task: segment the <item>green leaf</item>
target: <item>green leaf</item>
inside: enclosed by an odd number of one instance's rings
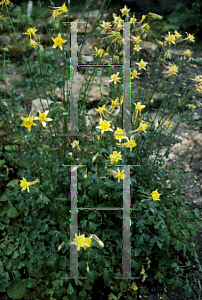
[[[20,216],[24,211],[24,206],[20,212],[19,213],[13,205],[8,211],[7,216],[12,219],[12,218],[16,218]]]
[[[7,184],[7,188],[8,186],[12,186],[12,187],[18,184],[19,182],[19,180],[17,179],[15,179],[11,181]]]
[[[181,231],[186,238],[189,234],[189,233],[186,229],[182,229]]]
[[[18,150],[18,146],[14,145],[7,145],[6,147],[5,145],[5,150],[9,152],[16,151]]]
[[[18,284],[17,288],[15,288],[17,281],[17,279],[14,279],[11,283],[7,289],[7,293],[9,297],[16,299],[22,299],[22,298],[26,291],[26,284],[21,282],[19,283]]]
[[[6,161],[4,160],[0,160],[0,167],[5,164]]]
[[[70,282],[67,289],[67,294],[69,294],[70,295],[74,293],[74,290]]]
[[[131,289],[135,291],[136,290],[138,290],[138,288],[135,282],[133,282],[130,288]]]
[[[8,196],[10,193],[10,191],[7,187],[3,193],[2,193],[0,197],[0,201],[7,201],[8,200]]]
[[[85,290],[86,289],[82,289],[82,290],[79,294],[80,297],[85,297],[86,299],[87,294]]]
[[[89,221],[89,230],[91,231],[96,230],[98,225],[94,223]]]

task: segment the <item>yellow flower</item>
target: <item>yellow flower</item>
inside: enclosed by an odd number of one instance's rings
[[[187,49],[187,50],[181,53],[181,54],[186,56],[190,56],[192,52],[191,53],[190,49]]]
[[[162,194],[159,194],[157,189],[150,194],[152,196],[146,196],[148,199],[152,199],[154,201],[162,201],[160,199],[160,195]],[[142,202],[145,200],[140,201]]]
[[[148,64],[147,62],[143,61],[143,59],[140,59],[142,60],[138,63],[135,63],[139,66],[139,70],[142,69],[146,70],[146,67],[145,69],[147,63]]]
[[[140,77],[137,76],[141,74],[137,72],[139,71],[134,70],[132,73],[131,71],[132,79],[136,78],[135,79]]]
[[[103,118],[104,116],[107,120],[108,118],[104,115],[104,111],[110,114],[112,113],[108,111],[105,107],[105,105],[101,106],[103,107],[97,107],[99,108],[95,110],[98,111],[100,113],[100,117],[102,117],[103,114]]]
[[[112,101],[111,106],[109,109],[111,111],[116,108],[116,107],[119,103],[118,104],[119,98],[118,97],[113,101],[114,100],[110,100]]]
[[[120,157],[122,157],[120,153],[122,152],[117,153],[117,151],[114,151],[113,154],[110,154],[111,164],[115,163],[113,162],[117,163],[119,161],[117,160],[122,160],[122,158]]]
[[[120,10],[122,14],[123,17],[125,15],[128,16],[130,15],[128,14],[130,10],[131,9],[128,9],[126,5],[125,5],[123,9],[120,9]]]
[[[113,170],[108,171],[116,178],[118,177],[118,181],[119,183],[121,179],[122,180],[125,178],[124,169],[121,173],[120,170],[118,167],[118,172],[117,172]]]
[[[187,35],[187,38],[186,38],[182,40],[187,40],[194,43],[195,42],[194,39],[195,39],[194,35],[188,34],[186,31]]]
[[[175,30],[175,36],[176,38],[180,38],[181,36],[182,35]]]
[[[2,3],[2,8],[4,3],[6,5],[4,6],[10,5],[10,0],[4,0],[0,2],[0,6]]]
[[[108,37],[106,38],[113,37],[115,38],[111,41],[114,42],[117,40],[120,40],[121,39],[121,35],[120,32],[118,32],[113,31],[112,30],[111,35],[106,36]]]
[[[115,25],[114,25],[116,30],[120,31],[120,29],[121,31],[123,27],[122,23],[118,22],[119,23],[115,23]]]
[[[80,251],[80,248],[83,247],[84,247],[85,243],[85,234],[84,234],[80,236],[80,232],[78,238],[76,232],[75,234],[75,238],[73,240],[75,241],[70,243],[71,244],[75,244],[77,247],[77,251]]]
[[[112,131],[112,132],[114,131],[110,128],[109,128],[111,124],[109,123],[112,121],[108,121],[108,123],[105,119],[104,122],[101,117],[100,120],[99,125],[101,125],[96,127],[96,128],[101,129],[101,135],[106,131]]]
[[[129,39],[137,44],[141,42],[142,41],[140,37],[141,36],[138,36],[136,37],[131,34],[130,35],[131,39]]]
[[[159,199],[161,194],[158,193],[157,189],[151,193],[152,197],[153,200],[156,201],[161,201]]]
[[[132,150],[137,144],[132,138],[131,136],[130,141],[127,137],[128,142],[121,144],[126,147],[130,147],[130,153]]]
[[[73,149],[76,147],[77,147],[77,149],[80,153],[81,151],[81,150],[79,146],[79,141],[78,140],[74,140],[71,144]]]
[[[43,113],[41,113],[38,109],[39,115],[39,117],[35,117],[34,120],[40,120],[39,126],[41,122],[44,128],[46,127],[46,122],[49,122],[53,120],[51,118],[47,118],[47,114],[49,113],[49,110],[47,110]]]
[[[60,251],[64,244],[65,244],[64,241],[63,241],[61,245],[58,247],[58,251]]]
[[[146,123],[141,122],[139,126],[136,130],[132,131],[131,132],[131,133],[140,131],[141,132],[142,131],[147,132],[144,130],[146,130],[148,126],[148,122]]]
[[[32,38],[32,35],[35,40],[37,37],[38,36],[34,33],[37,31],[36,27],[32,28],[28,28],[27,30],[28,31],[22,34],[29,35],[30,39]]]
[[[176,75],[178,71],[178,69],[179,67],[174,64],[169,65],[171,66],[167,66],[163,65],[169,70],[167,71],[161,72],[163,73],[167,73],[167,77],[170,76]]]
[[[123,134],[120,136],[115,136],[115,139],[119,140],[119,144],[120,143],[122,139],[126,139],[126,135],[121,128],[120,130],[118,126],[117,131],[115,131],[115,134]]]
[[[194,90],[200,93],[202,92],[202,84],[198,84],[197,86],[196,84],[196,89]]]
[[[39,180],[38,177],[35,181],[31,182],[27,182],[27,181],[23,176],[23,179],[19,181],[21,182],[20,187],[23,189],[21,190],[26,190],[27,189],[29,194],[30,190],[29,192],[29,186],[30,186],[40,181]]]
[[[105,32],[107,30],[112,26],[110,22],[106,22],[104,20],[102,25],[99,25],[105,29]]]
[[[35,41],[31,39],[30,40],[30,46],[36,49],[37,51],[38,47],[41,48],[41,47],[40,43]]]
[[[51,7],[53,8],[57,9],[49,12],[52,12],[52,16],[48,19],[52,18],[55,19],[56,17],[61,15],[63,13],[67,13],[68,11],[67,7],[66,7],[65,3],[60,7]],[[52,6],[48,6],[50,7]]]
[[[59,47],[62,51],[63,48],[61,47],[65,45],[62,44],[64,43],[68,40],[63,40],[61,37],[61,33],[59,33],[57,37],[54,39],[53,37],[52,40],[54,41],[54,45],[51,47],[54,48]]]
[[[134,45],[134,46],[133,50],[137,52],[138,52],[143,48],[138,45]]]
[[[99,49],[98,50],[96,46],[95,48],[95,52],[97,52],[93,55],[98,56],[100,56],[100,59],[103,55],[104,54],[104,56],[108,55],[108,53],[104,53],[104,51],[105,50],[101,48]]]
[[[164,56],[167,58],[170,58],[171,60],[171,54],[167,51],[166,51]]]
[[[136,111],[139,111],[141,116],[141,110],[145,108],[146,106],[145,105],[141,105],[141,102],[136,103],[138,104],[134,103],[134,104],[136,108],[135,107]]]
[[[114,82],[116,85],[116,82],[120,82],[119,79],[122,79],[118,77],[119,73],[118,71],[117,74],[115,74],[111,75],[111,80],[107,81],[110,82]]]
[[[31,129],[31,126],[37,126],[37,124],[33,122],[34,116],[30,116],[29,114],[28,118],[21,117],[21,120],[23,120],[23,124],[19,125],[21,126],[25,126],[28,130],[30,133]]]
[[[168,42],[170,44],[171,43],[175,44],[176,37],[174,36],[176,35],[171,34],[171,36],[169,31],[167,35],[165,36],[167,37],[162,36],[165,38],[166,42]]]
[[[168,121],[166,124],[166,126],[170,128],[171,126],[172,128],[172,121]]]
[[[85,249],[90,247],[92,242],[91,238],[86,237],[85,239],[85,243],[83,247],[84,247],[84,250],[87,250]]]
[[[192,111],[197,107],[193,104],[187,104],[186,106],[190,107],[188,108],[191,109]]]

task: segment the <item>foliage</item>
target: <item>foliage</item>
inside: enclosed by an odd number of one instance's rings
[[[173,176],[163,166],[170,150],[169,146],[163,157],[159,152],[165,144],[173,142],[173,135],[181,121],[189,121],[192,117],[195,106],[187,104],[190,96],[201,89],[201,76],[192,77],[195,82],[195,89],[187,90],[185,81],[182,96],[173,97],[173,88],[177,80],[178,68],[190,69],[191,54],[180,53],[182,59],[169,57],[168,49],[176,42],[185,52],[187,44],[193,42],[194,38],[190,33],[183,40],[177,32],[165,36],[163,41],[157,41],[162,51],[156,63],[153,51],[145,63],[141,55],[142,41],[146,37],[151,19],[161,18],[152,12],[137,22],[129,17],[127,7],[121,10],[124,21],[136,22],[131,25],[131,39],[134,47],[132,55],[132,86],[138,90],[137,99],[132,99],[131,111],[132,119],[132,132],[122,140],[124,133],[122,129],[122,108],[124,108],[123,92],[121,86],[122,73],[118,67],[111,68],[109,76],[110,88],[110,97],[102,97],[98,110],[102,119],[98,126],[91,124],[89,131],[82,118],[88,103],[88,95],[95,71],[92,72],[90,80],[86,82],[85,96],[79,98],[79,127],[84,135],[76,139],[60,135],[59,127],[62,120],[64,134],[68,133],[67,124],[70,120],[70,97],[65,101],[63,92],[60,105],[52,94],[53,102],[35,116],[27,115],[17,103],[12,104],[12,99],[4,97],[1,102],[1,117],[5,115],[10,145],[0,146],[0,170],[1,181],[6,182],[6,189],[0,196],[1,261],[0,292],[6,291],[11,298],[20,285],[16,299],[21,299],[25,289],[36,285],[39,279],[44,276],[39,289],[46,295],[54,295],[55,299],[91,299],[92,289],[98,280],[103,279],[105,284],[113,291],[108,299],[130,299],[129,291],[136,295],[145,293],[147,282],[169,284],[173,287],[184,285],[187,297],[193,294],[188,277],[184,280],[181,275],[186,273],[181,267],[179,258],[172,254],[174,250],[183,251],[183,255],[188,259],[188,250],[198,263],[196,248],[190,246],[188,238],[196,235],[195,223],[202,226],[198,208],[192,214],[188,208],[189,201],[181,195],[181,183],[187,176],[173,166],[176,182],[173,181]],[[78,228],[82,235],[76,236],[74,242],[75,252],[79,244],[78,259],[78,277],[87,277],[87,280],[73,279],[64,279],[70,276],[70,242],[71,208],[70,195],[72,166],[79,165],[77,172],[78,207],[123,207],[124,166],[136,164],[130,167],[130,186],[131,206],[130,211],[131,275],[140,279],[123,280],[118,284],[113,278],[122,276],[122,244],[123,210],[78,210]],[[123,64],[121,25],[114,22],[111,31],[107,31],[106,24],[99,19],[95,29],[102,35],[107,34],[104,53],[102,48],[96,50],[94,55],[97,63],[101,62],[103,53],[110,56],[113,63]],[[26,82],[30,90],[34,85],[40,100],[39,85],[46,91],[47,85],[45,73],[50,80],[52,72],[56,73],[55,66],[48,69],[48,59],[43,48],[34,43],[27,46],[35,47],[39,58],[35,65],[29,65],[29,60],[24,59],[31,69],[27,68],[31,78]],[[53,38],[53,52],[59,51],[63,54],[57,59],[58,73],[49,83],[55,90],[55,83],[63,88],[66,77],[64,70],[60,65],[65,59],[69,74],[70,68],[70,49],[63,47],[69,34],[69,30],[66,38],[59,36]],[[156,113],[161,117],[156,127],[150,115],[154,103],[153,94],[163,82],[166,86],[166,90]],[[13,168],[17,163],[18,169],[16,178],[10,180],[9,172],[6,177],[3,169],[8,164]],[[176,126],[169,132],[174,114],[181,107],[182,112]],[[144,91],[139,83],[149,81],[150,90]],[[94,235],[91,246],[85,249],[86,237],[90,238]],[[62,14],[56,16],[61,20],[67,6],[55,11]],[[32,36],[38,42],[38,37],[33,28],[29,28]],[[156,83],[153,79],[153,74],[163,74]],[[114,112],[116,106],[121,107],[118,118]],[[83,11],[88,10],[91,1],[87,1]],[[95,292],[101,296],[102,287]],[[120,19],[114,15],[114,21]],[[159,139],[163,133],[165,139]],[[4,51],[4,62],[7,55]],[[8,16],[10,8],[6,8]],[[156,157],[151,160],[152,153]],[[59,83],[59,73],[62,77]],[[114,133],[120,136],[116,139]]]

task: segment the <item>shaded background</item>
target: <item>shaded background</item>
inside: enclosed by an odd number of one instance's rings
[[[108,9],[117,9],[115,13],[119,12],[120,13],[119,9],[124,7],[124,5],[131,9],[130,12],[135,14],[135,16],[139,18],[143,14],[147,14],[148,12],[152,12],[163,16],[163,21],[161,21],[161,27],[160,29],[162,33],[175,30],[179,31],[186,32],[193,34],[201,40],[202,40],[202,0],[183,0],[179,1],[173,0],[111,0],[113,1],[106,0],[106,5],[110,2]],[[100,9],[104,1],[102,0],[93,0],[90,6],[90,10],[96,9]],[[78,5],[82,10],[87,0],[74,0],[69,3],[71,7]],[[66,2],[67,7],[68,0],[56,0],[52,1],[56,7],[61,5]],[[21,6],[22,4],[27,5],[28,1],[13,0],[12,3],[16,4]],[[50,0],[41,1],[43,7],[51,6]],[[37,5],[37,1],[35,0],[32,4]]]

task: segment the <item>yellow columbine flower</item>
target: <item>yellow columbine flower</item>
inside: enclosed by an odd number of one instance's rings
[[[167,123],[166,121],[166,126],[170,128],[171,126],[172,128],[172,121],[168,121]]]
[[[97,49],[97,47],[95,47],[95,52],[97,52],[93,55],[98,56],[100,56],[100,59],[103,55],[106,56],[110,54],[108,53],[104,53],[104,49],[100,48],[101,49]]]
[[[68,11],[67,7],[66,7],[65,3],[60,7],[51,7],[56,9],[56,10],[51,11],[51,10],[49,11],[53,14],[52,15],[49,19],[51,18],[55,19],[56,17],[61,15],[63,13],[67,13]],[[48,6],[50,7],[52,6]]]
[[[174,36],[176,35],[171,34],[171,36],[169,31],[167,35],[165,36],[167,37],[162,36],[165,38],[166,42],[168,42],[170,44],[171,43],[175,44],[176,37]]]
[[[137,52],[138,52],[143,48],[138,45],[134,45],[134,46],[133,50]]]
[[[85,234],[84,234],[80,236],[80,232],[78,238],[76,232],[75,234],[75,238],[73,240],[75,241],[70,243],[71,244],[75,244],[77,247],[77,251],[80,251],[80,248],[85,246],[83,245],[86,245],[85,242]]]
[[[139,71],[134,70],[134,71],[130,73],[132,75],[132,79],[133,79],[140,78],[137,76],[141,74],[137,72]]]
[[[29,194],[30,190],[29,192],[29,186],[30,186],[40,181],[39,180],[38,178],[32,182],[27,182],[27,181],[23,176],[23,179],[19,181],[21,182],[20,187],[23,189],[21,190],[26,190],[27,188]],[[37,189],[36,187],[35,189]]]
[[[108,171],[116,178],[118,177],[118,181],[119,183],[121,179],[122,180],[125,178],[124,169],[121,173],[120,170],[118,167],[118,172],[117,172],[113,170]]]
[[[21,117],[21,120],[23,120],[23,124],[19,125],[21,126],[25,126],[28,130],[30,133],[31,129],[31,126],[37,126],[37,124],[33,122],[34,116],[30,116],[29,114],[28,118]]]
[[[190,56],[192,52],[191,53],[190,49],[188,49],[183,52],[181,54],[186,56]]]
[[[28,31],[22,34],[29,35],[30,39],[32,38],[32,35],[35,40],[37,37],[36,33],[35,32],[37,31],[36,27],[32,28],[28,28],[27,30]]]
[[[145,108],[146,106],[145,105],[141,105],[141,102],[136,103],[138,104],[134,103],[136,111],[139,111],[140,113],[141,116],[141,110]]]
[[[122,160],[122,158],[120,157],[122,157],[120,153],[122,152],[117,153],[117,151],[114,151],[113,154],[110,154],[111,164],[115,163],[113,162],[117,163],[119,161],[117,160]]]
[[[145,69],[147,63],[148,64],[147,62],[143,61],[143,59],[140,59],[142,60],[138,63],[135,63],[139,66],[139,70],[142,69],[146,70],[146,67]]]
[[[118,71],[117,74],[115,74],[111,75],[111,80],[107,81],[110,82],[114,82],[116,85],[116,82],[120,82],[119,79],[122,79],[118,77],[119,73]]]
[[[41,48],[41,47],[40,43],[35,41],[32,39],[30,39],[30,46],[36,49],[37,51],[38,47]]]
[[[138,20],[137,19],[133,17],[131,18],[130,19],[130,23],[134,23]]]
[[[85,239],[85,243],[83,247],[84,247],[84,250],[87,250],[85,249],[90,247],[92,242],[91,238],[86,237]]]
[[[149,198],[147,199],[152,199],[154,201],[162,201],[160,199],[160,195],[162,194],[159,194],[157,189],[150,194],[152,196],[145,196],[145,195],[143,196]],[[140,201],[142,202],[145,200]]]
[[[130,141],[127,137],[128,142],[121,144],[126,147],[130,147],[130,153],[132,150],[137,144],[132,138],[131,136]]]
[[[131,34],[130,35],[131,38],[129,39],[137,44],[143,41],[141,39],[140,36],[138,36],[136,37]]]
[[[114,37],[115,38],[111,41],[114,42],[117,40],[120,40],[121,39],[121,35],[120,32],[118,32],[112,31],[110,36],[109,34],[106,38]]]
[[[126,132],[125,134],[121,128],[120,130],[118,126],[117,131],[115,131],[115,134],[123,134],[120,136],[115,136],[115,139],[119,140],[119,142],[120,144],[122,139],[126,139]]]
[[[112,104],[111,102],[111,107],[108,109],[111,111],[116,108],[116,107],[119,103],[117,102],[119,102],[119,98],[118,97],[114,100],[115,101],[111,100]]]
[[[177,74],[178,70],[179,67],[174,64],[172,64],[169,66],[163,65],[169,70],[167,71],[162,72],[162,73],[166,73],[167,75],[167,77],[172,76]]]
[[[102,117],[103,114],[103,118],[104,116],[107,120],[109,118],[105,116],[104,113],[105,112],[109,113],[110,114],[112,113],[108,111],[105,107],[105,105],[101,106],[103,107],[97,107],[99,108],[95,110],[98,111],[100,113],[100,117]]]
[[[189,40],[189,41],[194,43],[195,42],[194,39],[195,39],[194,35],[188,34],[186,31],[187,35],[187,38],[183,39],[184,40]]]
[[[63,48],[61,47],[65,46],[62,44],[64,43],[68,40],[63,40],[61,37],[61,33],[59,33],[57,37],[54,39],[53,37],[52,40],[54,41],[54,45],[51,47],[54,48],[59,47],[62,51]]]
[[[144,130],[146,130],[148,126],[148,122],[146,123],[141,122],[139,126],[136,130],[132,131],[131,132],[131,133],[140,131],[141,132],[142,131],[147,132]]]
[[[182,35],[175,30],[175,36],[176,38],[180,38],[181,36]]]
[[[125,5],[123,9],[120,9],[120,10],[122,14],[122,16],[127,15],[125,16],[129,17],[129,14],[128,14],[130,10],[131,9],[128,9],[126,5]]]
[[[191,109],[192,111],[197,107],[193,104],[187,104],[186,106],[190,107],[188,108]]]
[[[39,117],[35,117],[34,120],[40,120],[39,126],[41,122],[44,128],[46,127],[46,122],[49,122],[53,120],[51,118],[47,118],[47,114],[49,113],[49,110],[47,110],[43,113],[41,113],[38,109],[39,115]]]
[[[106,22],[104,20],[102,25],[99,25],[105,29],[105,32],[107,30],[112,26],[110,22]]]
[[[81,150],[79,146],[79,141],[78,140],[74,140],[71,144],[73,149],[76,147],[79,152],[81,152]]]
[[[152,197],[153,200],[156,201],[161,201],[159,199],[161,194],[158,193],[157,189],[151,193]]]
[[[108,121],[108,123],[105,119],[104,122],[101,117],[100,120],[99,125],[101,125],[96,127],[96,128],[101,129],[101,135],[106,131],[112,131],[112,132],[114,131],[110,128],[109,128],[111,124],[109,123],[112,121]]]
[[[167,50],[164,55],[165,57],[171,59],[171,55]]]
[[[5,6],[12,4],[10,2],[10,0],[4,0],[0,2],[0,6],[2,3],[2,8],[5,3]]]

